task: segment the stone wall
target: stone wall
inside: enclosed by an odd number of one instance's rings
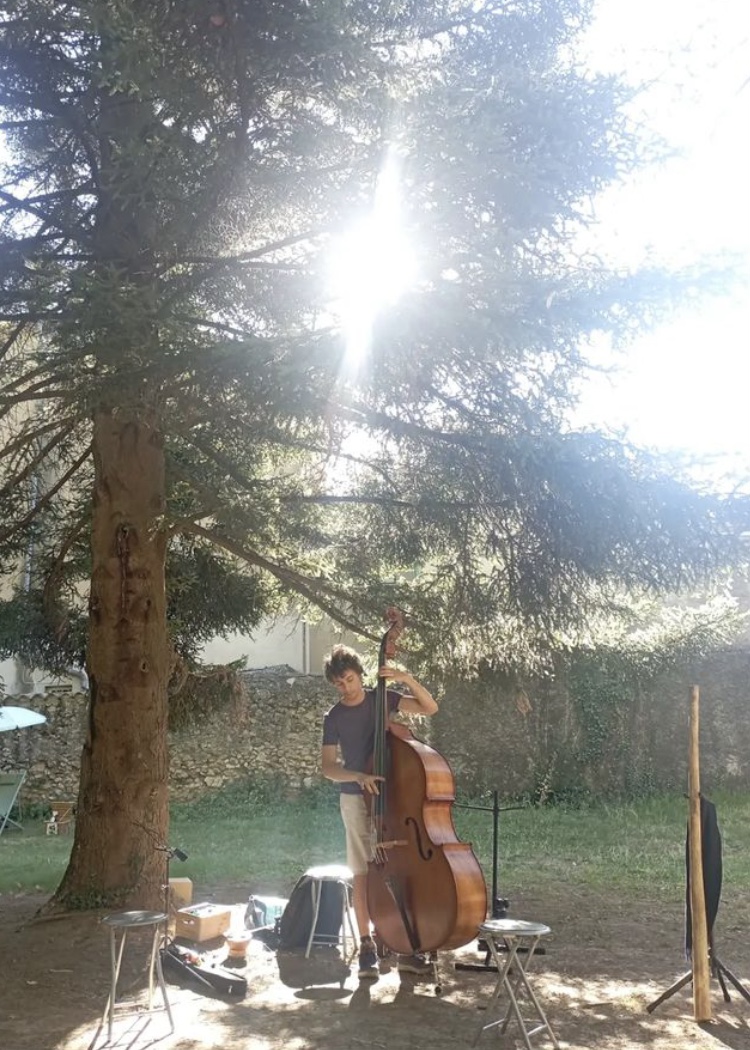
[[[322,717],[336,699],[331,688],[320,675],[300,675],[288,667],[244,672],[245,689],[242,694],[217,708],[212,717],[171,733],[171,775],[172,797],[178,800],[189,800],[216,789],[223,784],[267,774],[287,775],[291,794],[309,785],[319,776],[319,758]]]
[[[320,735],[323,715],[335,698],[330,687],[321,676],[300,676],[287,666],[248,672],[244,674],[245,690],[238,696],[216,705],[209,718],[199,717],[191,724],[170,732],[171,794],[175,801],[188,801],[219,789],[222,785],[264,774],[285,774],[288,778],[291,793],[310,785],[319,775]],[[6,703],[31,708],[47,716],[46,724],[0,734],[0,771],[28,770],[23,790],[23,801],[45,803],[52,799],[75,799],[77,795],[81,753],[85,737],[87,696],[67,686],[51,687],[45,696],[4,698]]]
[[[624,702],[608,714],[607,733],[593,742],[563,679],[531,683],[523,695],[509,682],[458,683],[438,692],[442,703],[438,716],[415,731],[444,754],[453,766],[459,788],[468,791],[495,789],[506,795],[587,789],[605,793],[654,789],[685,790],[688,738],[688,691],[693,681],[701,685],[701,749],[702,783],[706,792],[723,785],[750,788],[750,652],[745,649],[721,653],[656,683],[647,693],[634,689]],[[336,695],[320,675],[302,676],[285,667],[245,673],[242,693],[217,705],[209,716],[170,733],[172,798],[179,801],[193,800],[232,782],[267,774],[284,775],[291,794],[319,780],[320,723]],[[27,803],[76,798],[80,756],[85,734],[86,695],[63,686],[50,688],[45,697],[6,698],[6,702],[39,710],[49,719],[45,725],[0,734],[0,771],[28,770],[22,798]]]
[[[468,791],[496,789],[507,795],[537,794],[541,792],[634,794],[656,790],[686,790],[689,738],[689,693],[692,683],[700,687],[700,737],[702,784],[707,792],[719,786],[750,788],[750,650],[744,648],[720,652],[650,683],[647,689],[633,685],[616,705],[601,708],[596,726],[589,725],[564,676],[529,683],[522,694],[515,685],[496,679],[472,683],[457,683],[448,688],[433,728],[433,745],[450,757],[458,783]]]
[[[22,803],[73,800],[77,798],[81,748],[84,740],[87,708],[87,694],[74,690],[74,685],[49,686],[44,695],[4,696],[3,702],[13,706],[26,707],[43,714],[47,717],[47,723],[19,730],[0,732],[0,769],[4,772],[26,770],[27,775],[21,794]]]

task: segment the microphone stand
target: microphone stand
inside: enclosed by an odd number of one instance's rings
[[[174,859],[184,862],[188,859],[188,854],[181,849],[165,845],[156,847],[157,851],[165,853],[164,913],[165,913],[163,943],[160,951],[162,960],[168,960],[177,968],[182,976],[187,975],[191,980],[212,991],[214,986],[200,971],[196,966],[179,954],[170,952],[169,925],[170,897],[169,877],[170,869],[170,862]]]
[[[162,951],[167,949],[169,942],[170,893],[170,862],[175,858],[183,862],[188,859],[188,854],[181,849],[165,845],[155,847],[157,851],[165,853],[165,880],[163,888],[164,890],[164,911],[165,915]]]

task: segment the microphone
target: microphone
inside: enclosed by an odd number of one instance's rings
[[[174,848],[167,846],[156,846],[157,851],[164,852],[168,855],[168,859],[176,858],[180,861],[187,861],[189,854],[180,848]]]

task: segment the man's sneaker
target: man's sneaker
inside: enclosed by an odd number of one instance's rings
[[[387,958],[392,953],[379,935],[377,930],[374,930],[372,939],[374,941],[378,958],[382,960]]]
[[[374,979],[379,977],[379,971],[377,953],[375,945],[372,939],[368,937],[361,940],[359,955],[358,973],[359,979]]]
[[[424,955],[417,953],[409,956],[403,955],[398,956],[398,971],[401,973],[408,973],[422,976],[431,975],[433,972],[433,965]]]

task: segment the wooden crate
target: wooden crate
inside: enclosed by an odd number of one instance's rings
[[[233,909],[229,906],[206,903],[199,903],[186,908],[179,909],[176,916],[175,936],[197,942],[210,940],[218,937],[225,933],[229,927]]]

